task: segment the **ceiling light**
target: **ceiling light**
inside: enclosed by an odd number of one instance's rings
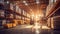
[[[40,3],[39,0],[36,0],[36,3],[39,4]]]
[[[39,4],[39,2],[35,2],[38,4]]]
[[[24,4],[27,5],[29,5],[25,2],[27,1],[23,1]]]
[[[9,1],[7,1],[7,4],[9,4]]]
[[[28,5],[26,2],[25,5]]]
[[[23,3],[26,3],[26,1],[23,1]]]

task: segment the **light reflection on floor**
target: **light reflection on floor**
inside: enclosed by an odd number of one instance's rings
[[[46,29],[42,28],[41,30],[40,28],[38,29],[31,28],[35,26],[31,25],[20,25],[14,28],[8,29],[3,30],[5,29],[1,30],[0,29],[0,34],[60,34],[60,31],[50,30],[52,29],[48,29],[47,30],[47,26],[41,26],[46,28]],[[23,29],[23,27],[24,27],[24,28]],[[33,31],[32,32],[32,30],[33,30]]]
[[[51,29],[49,27],[45,26],[41,25],[43,26],[38,26],[30,25],[22,25],[21,29],[22,28],[41,28],[42,27],[42,29]]]
[[[50,29],[50,28],[46,26],[42,26],[42,29]]]
[[[39,34],[40,33],[39,29],[36,29],[35,34]]]
[[[24,27],[25,28],[31,28],[32,32],[36,31],[35,32],[35,34],[39,34],[41,29],[46,29],[50,29],[50,28],[46,26],[42,26],[42,28],[41,27],[41,26],[34,25],[36,26],[32,25],[29,25]]]

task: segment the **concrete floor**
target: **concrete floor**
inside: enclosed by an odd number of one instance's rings
[[[56,31],[56,30],[53,31],[53,30],[50,30],[50,29],[39,29],[36,31],[36,30],[32,31],[32,29],[31,29],[31,25],[28,25],[28,26],[27,25],[20,25],[13,28],[10,28],[10,29],[2,29],[2,30],[0,30],[0,34],[60,34],[60,31]],[[26,27],[27,26],[27,27]]]

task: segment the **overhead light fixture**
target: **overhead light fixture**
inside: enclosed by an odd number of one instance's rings
[[[9,1],[7,1],[7,4],[9,4]]]
[[[39,0],[36,0],[36,3],[39,4],[40,3]]]
[[[38,4],[39,4],[39,2],[35,2]]]
[[[23,1],[24,4],[27,5],[29,5],[25,2],[27,1]]]
[[[26,3],[26,1],[23,1],[23,3]]]
[[[28,5],[26,2],[25,5]]]

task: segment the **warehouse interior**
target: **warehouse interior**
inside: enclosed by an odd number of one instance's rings
[[[26,26],[24,25],[28,26],[33,26],[30,28],[33,29],[33,32],[35,28],[39,28],[42,30],[45,29],[56,30],[60,30],[60,0],[0,0],[0,30],[9,29],[14,28],[18,26],[20,26],[18,28],[22,25]],[[35,25],[37,27],[34,28]],[[28,28],[29,28],[30,27],[28,27]],[[0,33],[1,33],[1,32],[0,31]],[[6,34],[6,33],[5,32],[5,34]]]

